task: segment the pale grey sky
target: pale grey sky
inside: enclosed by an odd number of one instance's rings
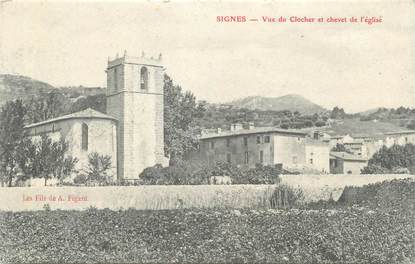
[[[121,55],[126,48],[130,55],[139,55],[143,49],[148,55],[156,55],[161,52],[168,74],[185,89],[193,92],[198,98],[214,102],[224,102],[251,95],[274,96],[297,93],[327,108],[339,105],[352,112],[381,106],[394,107],[401,105],[415,107],[415,1],[347,1],[324,1],[316,2],[306,1],[286,2],[279,1],[247,2],[193,2],[179,3],[174,1],[163,3],[133,2],[12,2],[4,3],[2,21],[0,25],[0,72],[26,75],[59,86],[68,85],[105,86],[105,69],[108,56],[114,57],[117,52]],[[300,16],[319,17],[382,16],[383,23],[373,25],[359,24],[285,24],[256,22],[238,23],[216,23],[216,15],[241,15],[259,19],[263,16]]]

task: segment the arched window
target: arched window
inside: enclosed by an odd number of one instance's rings
[[[114,69],[114,81],[113,79],[114,83],[114,91],[117,91],[118,89],[118,72],[116,66]]]
[[[82,125],[82,129],[81,146],[82,150],[83,150],[87,151],[88,149],[88,125],[84,123]]]
[[[148,69],[146,67],[142,67],[140,71],[140,86],[141,90],[147,90],[148,88]]]

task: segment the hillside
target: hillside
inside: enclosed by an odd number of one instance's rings
[[[250,109],[253,110],[257,109],[260,110],[267,110],[278,111],[289,110],[293,112],[297,111],[303,114],[311,114],[324,112],[327,110],[322,107],[314,103],[300,95],[292,94],[279,97],[268,97],[254,96],[248,97],[230,102],[229,104],[237,107]]]
[[[409,129],[399,126],[389,122],[373,121],[362,121],[358,119],[345,119],[343,120],[339,120],[331,125],[325,129],[327,133],[337,135],[351,134],[352,135],[370,135],[374,136],[380,134],[391,132],[404,131]]]
[[[57,89],[51,85],[47,83],[43,82],[27,77],[18,75],[0,74],[0,105],[2,105],[6,102],[10,100],[14,100],[19,98],[24,99],[29,98],[34,95],[36,96],[40,94],[48,93]]]
[[[85,98],[89,96],[96,96],[101,95],[105,93],[105,89],[101,87],[86,87],[82,86],[60,87],[55,87],[45,82],[39,81],[26,76],[5,74],[0,74],[0,106],[6,102],[11,100],[20,99],[24,100],[29,99],[33,97],[41,97],[51,92],[57,93],[61,94],[69,100],[73,102],[77,101],[79,99]]]
[[[364,111],[357,113],[360,114],[362,116],[368,116],[372,114],[377,112],[378,110],[379,112],[380,107],[376,107],[378,108],[374,108]]]

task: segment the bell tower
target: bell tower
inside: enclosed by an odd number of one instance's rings
[[[107,114],[113,116],[118,120],[117,131],[117,169],[118,179],[132,180],[139,178],[139,174],[147,167],[152,166],[158,163],[163,164],[167,161],[164,155],[164,139],[163,116],[164,101],[163,94],[164,68],[161,63],[161,53],[156,59],[152,57],[150,58],[145,57],[144,53],[139,57],[129,57],[126,53],[121,57],[117,57],[112,60],[108,59],[107,72]]]

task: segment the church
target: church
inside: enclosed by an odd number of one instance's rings
[[[139,57],[127,56],[126,51],[123,56],[108,61],[106,72],[107,82],[106,101],[107,105],[106,114],[90,109],[78,112],[32,124],[26,126],[30,136],[36,138],[46,133],[54,140],[64,139],[69,145],[68,155],[78,158],[77,170],[81,170],[87,166],[89,154],[95,152],[104,155],[109,155],[112,159],[112,173],[114,180],[136,180],[144,169],[158,163],[164,165],[168,164],[168,160],[164,155],[164,142],[163,111],[164,105],[163,91],[164,69],[161,55],[156,58],[148,58],[143,55]]]

